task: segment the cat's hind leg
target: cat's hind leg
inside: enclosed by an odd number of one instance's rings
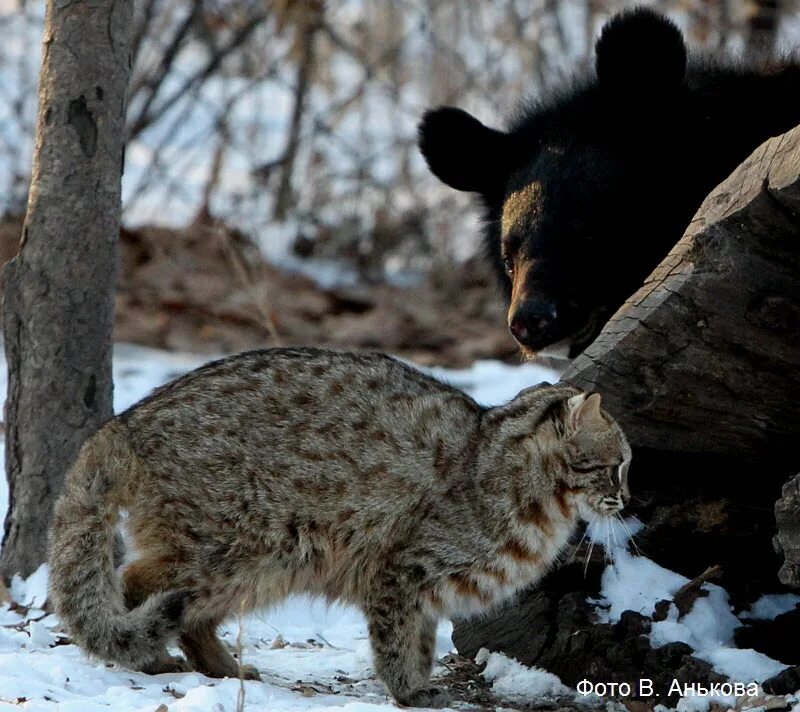
[[[216,633],[217,624],[213,620],[191,622],[182,632],[179,641],[179,645],[194,669],[210,677],[221,678],[225,677],[234,678],[240,677],[240,670],[239,663],[218,637]],[[247,680],[261,680],[258,669],[251,665],[241,665],[241,676]]]
[[[169,590],[173,587],[172,580],[173,568],[171,563],[162,558],[143,558],[135,561],[123,571],[123,590],[126,607],[131,610],[144,603],[151,595]],[[187,661],[180,657],[170,655],[165,647],[162,654],[142,667],[142,672],[149,674],[156,674],[182,672],[188,672],[192,669]]]
[[[215,631],[219,622],[227,612],[225,605],[221,608],[197,597],[186,607],[178,641],[179,646],[186,657],[186,661],[178,657],[170,656],[164,650],[164,658],[156,661],[144,671],[153,674],[164,672],[187,671],[192,669],[214,678],[236,678],[240,676],[239,664],[224,644],[219,639]],[[150,595],[174,587],[177,566],[175,562],[165,557],[160,558],[150,557],[136,560],[123,571],[124,592],[127,606],[132,609],[146,600]],[[241,675],[248,680],[260,680],[260,674],[253,665],[241,665]]]
[[[418,596],[412,591],[404,591],[388,587],[370,596],[365,608],[376,671],[390,693],[399,704],[416,707],[445,707],[449,702],[449,696],[444,690],[430,686],[430,675],[433,663],[436,626],[436,620],[426,613]]]

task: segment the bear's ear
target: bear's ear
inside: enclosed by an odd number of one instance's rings
[[[606,23],[596,44],[596,71],[601,87],[617,94],[625,94],[635,101],[636,95],[656,96],[679,88],[683,83],[686,71],[687,53],[682,33],[671,20],[649,9],[640,7],[617,15]]]
[[[509,170],[509,160],[513,154],[510,147],[511,139],[508,134],[489,128],[465,111],[452,107],[444,107],[426,112],[418,128],[418,145],[431,171],[446,184],[458,190],[486,194],[504,190],[505,183]]]

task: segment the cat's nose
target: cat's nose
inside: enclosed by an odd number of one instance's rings
[[[627,488],[619,493],[619,500],[621,504],[621,508],[626,507],[629,502],[631,498]]]
[[[513,336],[521,345],[533,348],[542,348],[553,343],[552,334],[558,315],[555,304],[543,299],[530,299],[522,303],[516,310],[509,322],[509,328]]]

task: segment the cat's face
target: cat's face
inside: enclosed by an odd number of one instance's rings
[[[609,414],[600,408],[600,394],[579,394],[568,399],[565,411],[562,434],[567,469],[563,476],[564,484],[577,492],[582,517],[589,520],[598,516],[615,516],[630,500],[627,477],[631,456],[630,447],[620,427]]]

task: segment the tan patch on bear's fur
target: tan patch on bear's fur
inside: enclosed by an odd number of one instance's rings
[[[530,220],[542,212],[542,187],[540,182],[535,181],[511,193],[506,197],[503,207],[501,223],[501,230],[503,235],[508,235],[513,229],[524,229]]]

